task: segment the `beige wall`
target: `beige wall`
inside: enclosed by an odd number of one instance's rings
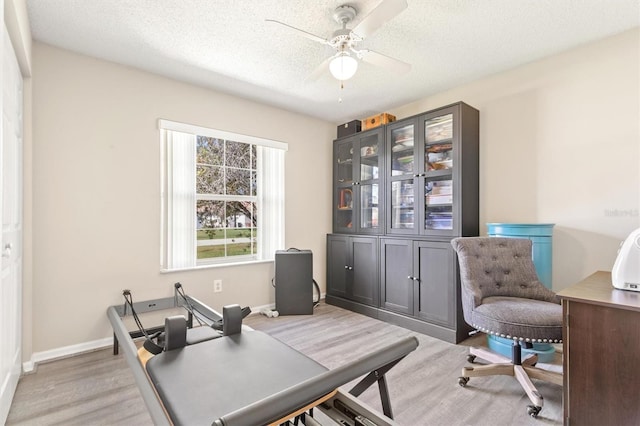
[[[553,241],[553,289],[559,290],[598,270],[611,270],[619,244],[632,230],[640,225],[640,33],[637,29],[450,90],[391,111],[400,118],[461,100],[479,109],[481,133],[480,219],[481,233],[486,234],[486,222],[515,222],[556,223]]]
[[[329,123],[207,90],[122,66],[35,43],[33,53],[33,308],[24,314],[33,316],[33,353],[108,337],[110,328],[105,313],[108,306],[122,303],[122,289],[131,289],[135,300],[153,299],[172,295],[172,284],[180,280],[188,293],[217,309],[231,303],[253,306],[268,304],[274,300],[272,263],[160,274],[160,155],[157,119],[161,118],[283,141],[289,144],[286,160],[286,246],[311,249],[314,255],[314,278],[325,288],[325,236],[331,229],[331,155],[335,126]],[[223,279],[223,293],[213,293],[213,279]]]

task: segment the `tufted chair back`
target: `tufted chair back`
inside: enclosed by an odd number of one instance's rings
[[[497,296],[522,298],[539,300],[548,302],[559,303],[557,296],[543,285],[538,279],[532,259],[532,241],[525,239],[490,237],[466,237],[453,239],[451,243],[456,251],[460,265],[463,310],[465,319],[470,323],[470,312],[481,304],[484,298]]]

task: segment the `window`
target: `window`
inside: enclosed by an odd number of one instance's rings
[[[168,121],[160,120],[162,151],[162,234],[162,270],[185,269],[209,265],[238,263],[273,259],[275,251],[284,247],[284,154],[287,144],[270,140]]]

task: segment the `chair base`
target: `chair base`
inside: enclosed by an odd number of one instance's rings
[[[497,375],[507,375],[514,376],[522,386],[533,405],[528,407],[528,413],[535,418],[543,406],[543,398],[532,382],[531,378],[548,381],[562,386],[563,382],[563,374],[535,367],[538,361],[538,356],[535,354],[531,354],[522,360],[520,365],[515,365],[511,359],[483,348],[471,347],[468,359],[471,363],[477,357],[490,362],[492,364],[463,367],[462,371],[462,375],[459,379],[459,384],[464,387],[468,381],[470,377],[479,377]]]

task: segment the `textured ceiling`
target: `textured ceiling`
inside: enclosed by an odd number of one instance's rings
[[[350,29],[379,4],[380,0],[337,1],[333,0],[26,0],[34,40],[152,72],[337,123],[358,119],[403,105],[464,83],[636,27],[640,26],[640,2],[636,0],[407,0],[408,7],[359,45],[412,64],[410,73],[399,75],[362,62],[354,78],[346,81],[342,93],[337,82],[327,71],[316,80],[308,79],[317,66],[334,53],[331,47],[313,41],[265,19],[275,19],[325,38],[340,26],[332,19],[334,8],[345,3],[354,7],[358,13]]]

